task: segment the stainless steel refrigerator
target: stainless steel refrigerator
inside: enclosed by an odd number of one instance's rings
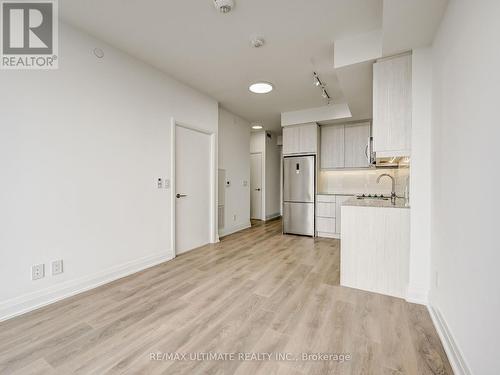
[[[315,156],[294,156],[290,157],[284,157],[283,166],[283,233],[314,236],[315,224],[314,220],[315,216],[315,205],[314,201],[315,195]]]

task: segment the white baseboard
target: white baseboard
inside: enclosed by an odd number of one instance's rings
[[[266,215],[265,220],[266,221],[271,220],[273,219],[281,216],[280,212],[276,212],[278,213],[274,213],[270,215]]]
[[[435,327],[438,333],[455,375],[471,375],[472,373],[466,363],[461,351],[457,345],[448,327],[444,318],[438,309],[429,305],[427,307]]]
[[[50,287],[45,289],[10,299],[0,303],[0,321],[6,320],[69,297],[91,289],[137,272],[172,259],[172,253],[169,251],[152,255],[103,270],[95,274],[74,280],[70,280]]]
[[[425,289],[420,287],[414,286],[409,286],[407,290],[406,299],[407,302],[424,305],[428,305],[428,291]]]
[[[223,237],[251,227],[251,223],[249,220],[248,222],[231,227],[227,228],[225,228],[219,231],[219,237]]]
[[[334,233],[322,232],[318,232],[316,233],[317,237],[327,238],[340,239],[340,234]]]

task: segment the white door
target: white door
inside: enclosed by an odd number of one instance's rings
[[[211,144],[210,135],[176,125],[175,138],[175,183],[176,203],[175,240],[176,254],[180,254],[206,244],[210,242],[210,204],[211,200],[210,175]]]
[[[251,218],[262,220],[262,153],[251,153],[251,173],[250,177],[251,199]]]

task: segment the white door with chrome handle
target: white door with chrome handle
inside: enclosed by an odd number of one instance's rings
[[[262,183],[262,153],[252,153],[250,157],[251,161],[250,169],[251,169],[250,173],[251,203],[251,218],[261,220],[263,219],[262,214],[262,193],[261,189]]]
[[[175,189],[176,218],[175,227],[175,249],[177,255],[206,244],[210,242],[210,155],[211,151],[210,136],[206,134],[177,125],[176,130]]]

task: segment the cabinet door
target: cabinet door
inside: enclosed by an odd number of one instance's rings
[[[364,168],[369,166],[369,151],[370,123],[359,123],[357,124],[349,124],[345,125],[344,135],[345,143],[344,141],[345,155],[345,168]]]
[[[381,155],[390,156],[392,151],[396,157],[409,153],[410,148],[412,111],[411,104],[411,55],[406,55],[375,63],[373,66],[373,139],[374,151],[382,153]]]
[[[294,154],[299,152],[299,141],[300,137],[299,132],[299,128],[295,126],[289,127],[283,127],[283,154],[285,155],[290,154]]]
[[[299,131],[299,153],[317,153],[318,132],[318,128],[317,124],[313,123],[311,124],[302,125],[298,127]]]
[[[344,168],[345,165],[344,160],[344,125],[336,125],[332,126],[325,126],[321,127],[321,147],[320,145],[321,152],[320,156],[321,158],[321,168],[323,169]]]
[[[351,196],[345,196],[337,195],[336,198],[336,219],[335,226],[336,224],[335,233],[341,234],[341,207],[344,202],[349,199],[353,197]]]

